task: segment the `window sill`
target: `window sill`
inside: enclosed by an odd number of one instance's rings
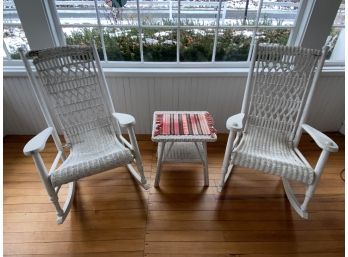
[[[185,77],[190,76],[213,77],[243,77],[247,76],[249,69],[246,62],[242,67],[230,67],[227,65],[222,66],[218,64],[214,68],[214,64],[207,66],[201,65],[201,67],[194,67],[187,65],[183,65],[183,67],[174,66],[172,67],[158,67],[146,67],[139,65],[131,67],[111,67],[107,64],[103,64],[103,70],[106,76],[117,76],[126,77],[130,76],[145,77]],[[27,76],[25,69],[21,62],[22,61],[13,61],[12,65],[6,65],[4,62],[3,75],[5,77],[14,77]],[[345,66],[330,64],[332,65],[324,65],[323,72],[327,76],[335,76],[344,74]]]

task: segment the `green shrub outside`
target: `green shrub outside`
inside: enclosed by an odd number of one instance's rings
[[[238,31],[231,29],[224,29],[221,35],[218,39],[216,53],[216,58],[215,56],[216,61],[246,61],[248,56],[251,41],[251,37],[246,34],[246,33],[242,31]]]
[[[143,46],[144,61],[155,62],[176,62],[176,56],[177,48],[176,44],[177,40],[177,35],[176,30],[168,29],[149,29],[147,28],[143,30],[144,38],[150,39],[148,43],[144,39]],[[154,40],[158,43],[151,43],[151,40]]]
[[[110,61],[140,61],[140,51],[138,30],[134,28],[120,30],[112,28],[106,28],[103,35],[107,54]],[[143,39],[144,61],[150,61],[167,62],[176,61],[176,43],[177,39],[176,30],[166,29],[144,29],[143,32],[147,40]],[[211,29],[207,29],[197,30],[190,29],[181,31],[180,61],[199,62],[210,62],[212,58],[212,52],[215,30]],[[218,33],[218,43],[216,51],[216,61],[245,61],[247,60],[251,39],[250,33],[245,32],[232,29],[224,29]],[[95,40],[101,60],[104,60],[101,46],[99,29],[95,28],[84,28],[65,35],[67,44],[75,45],[78,44],[88,44],[93,39]],[[286,45],[290,31],[289,29],[263,29],[258,32],[259,42],[276,43]]]
[[[190,30],[185,30],[181,31],[180,59],[180,61],[187,62],[211,62],[212,58],[212,52],[215,33],[213,29],[192,29]]]

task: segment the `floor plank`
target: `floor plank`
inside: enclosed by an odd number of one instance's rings
[[[217,187],[220,177],[220,169],[227,136],[222,134],[217,142],[208,146],[210,187],[203,187],[203,178],[202,167],[198,164],[164,164],[160,187],[146,191],[139,187],[125,168],[113,169],[79,181],[73,207],[64,224],[56,225],[55,211],[47,196],[31,158],[23,156],[22,149],[29,136],[7,136],[4,140],[4,190],[3,207],[4,235],[3,240],[4,256],[45,257],[89,257],[93,256],[104,257],[233,257],[331,257],[344,256],[344,182],[339,175],[344,167],[344,136],[337,133],[328,134],[340,145],[340,151],[331,155],[326,166],[316,193],[309,206],[310,220],[303,220],[293,211],[285,195],[279,178],[246,168],[236,167],[223,192],[218,194]],[[149,136],[138,137],[143,157],[146,175],[153,185],[156,168],[156,145],[149,140]],[[300,148],[311,164],[315,164],[320,151],[308,136],[304,135],[301,141]],[[56,151],[52,141],[49,141],[43,154],[43,159],[48,163],[54,159]],[[299,183],[292,183],[296,194],[301,198],[305,188]],[[62,202],[68,191],[64,186],[60,193]]]

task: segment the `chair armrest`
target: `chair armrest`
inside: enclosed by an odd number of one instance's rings
[[[307,124],[302,124],[302,128],[309,134],[320,148],[329,152],[336,152],[338,151],[338,147],[336,143],[331,139],[321,132],[316,129],[312,127]]]
[[[242,129],[244,125],[243,123],[245,115],[244,113],[240,113],[235,115],[234,115],[228,118],[226,125],[227,129],[231,130],[232,129],[238,130]]]
[[[135,119],[132,115],[123,113],[112,113],[113,117],[116,118],[119,123],[121,127],[130,127],[135,125]]]
[[[52,127],[49,127],[47,128],[38,134],[27,143],[24,148],[23,151],[26,156],[32,155],[38,152],[41,152],[45,147],[45,145],[49,137],[52,133],[53,129]]]

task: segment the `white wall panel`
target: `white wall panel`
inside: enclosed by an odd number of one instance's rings
[[[246,79],[246,75],[234,76],[207,76],[201,77],[197,75],[169,76],[126,76],[108,75],[107,78],[112,96],[117,111],[129,113],[135,116],[137,121],[136,129],[137,133],[146,134],[151,133],[152,115],[155,110],[208,110],[214,117],[218,132],[226,132],[225,125],[226,119],[231,115],[240,112]],[[28,80],[25,76],[4,76],[4,134],[35,134],[45,128],[45,123]],[[308,123],[323,131],[338,131],[344,119],[344,74],[337,73],[333,75],[329,73],[323,73],[319,81],[311,107]]]

